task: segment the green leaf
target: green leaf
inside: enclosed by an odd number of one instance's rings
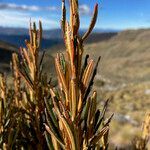
[[[45,131],[44,134],[46,139],[47,145],[49,149],[50,150],[54,150],[53,144],[51,138],[49,134]]]
[[[65,146],[62,140],[52,131],[51,130],[46,124],[44,124],[47,131],[52,137],[54,137],[56,141],[60,144],[63,149],[65,149]]]
[[[55,116],[53,110],[53,106],[50,104],[49,104],[48,100],[44,99],[46,106],[47,111],[53,122],[58,129],[58,121]]]

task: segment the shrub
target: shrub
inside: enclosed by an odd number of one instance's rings
[[[42,73],[42,62],[44,54],[40,60],[39,56],[42,34],[42,26],[40,21],[39,24],[39,29],[36,29],[36,24],[30,25],[30,41],[25,40],[26,48],[20,48],[18,56],[15,52],[12,56],[12,68],[14,81],[13,82],[13,88],[7,87],[5,76],[1,74],[0,89],[0,129],[1,133],[0,137],[1,149],[48,149],[93,149],[98,148],[107,149],[108,145],[108,139],[109,125],[112,115],[104,124],[104,116],[106,111],[108,100],[101,112],[97,107],[97,95],[96,91],[91,92],[100,57],[94,67],[94,61],[87,55],[82,66],[82,57],[84,49],[83,44],[91,32],[96,22],[98,11],[98,5],[96,4],[92,20],[88,31],[81,38],[79,35],[79,28],[80,24],[78,2],[70,0],[70,24],[66,20],[66,16],[65,1],[62,2],[63,13],[62,22],[62,30],[66,48],[66,52],[65,56],[62,54],[57,54],[55,61],[55,66],[58,78],[59,89],[55,89],[48,80],[46,75]]]
[[[150,136],[150,113],[147,113],[145,119],[143,123],[143,127],[141,136],[139,137],[135,137],[135,138],[132,142],[132,148],[136,150],[149,150],[147,148]]]
[[[44,55],[40,58],[39,53],[42,35],[42,25],[40,21],[38,30],[34,22],[33,26],[30,23],[30,41],[25,40],[26,48],[20,48],[19,55],[14,53],[12,56],[13,88],[11,88],[6,83],[5,75],[1,75],[0,90],[0,129],[1,133],[0,138],[0,149],[66,149],[70,150],[83,149],[93,149],[97,148],[108,149],[108,139],[109,125],[112,115],[105,123],[104,120],[108,100],[101,112],[97,107],[97,95],[96,91],[91,92],[100,57],[94,67],[94,61],[87,55],[82,66],[82,57],[84,50],[84,42],[92,31],[96,22],[98,11],[98,6],[96,3],[91,23],[87,32],[81,37],[79,34],[79,29],[80,23],[79,14],[78,1],[70,0],[70,23],[66,21],[66,16],[65,1],[62,2],[63,15],[62,18],[62,31],[66,47],[66,51],[65,55],[58,53],[55,59],[55,64],[58,80],[59,88],[52,87],[51,82],[48,80],[46,75],[42,73],[42,63]]]
[[[70,150],[88,150],[93,149],[99,150],[100,149],[104,150],[108,149],[108,143],[109,125],[113,115],[112,115],[107,119],[104,118],[107,110],[108,100],[105,103],[102,109],[97,109],[97,92],[92,89],[94,83],[94,79],[96,75],[100,57],[99,58],[96,63],[86,55],[85,59],[83,62],[84,43],[94,28],[97,19],[98,11],[98,4],[95,5],[93,16],[89,27],[86,33],[81,37],[79,33],[80,22],[78,0],[70,0],[70,23],[66,19],[66,14],[65,1],[62,0],[62,18],[61,23],[63,36],[66,48],[65,54],[57,54],[55,61],[55,65],[58,83],[58,87],[52,86],[51,81],[43,72],[42,64],[45,52],[41,57],[39,54],[42,36],[42,25],[39,21],[39,29],[37,29],[35,23],[30,25],[30,41],[25,40],[26,48],[20,48],[19,54],[13,53],[12,58],[13,88],[7,84],[5,75],[1,73],[0,80],[0,149],[36,149],[40,150],[44,149],[57,150],[61,149]],[[139,146],[137,139],[133,144],[135,149],[146,149],[146,145],[148,140],[149,125],[149,118],[147,118],[143,130],[142,144],[141,142]]]
[[[64,0],[62,3],[62,7],[63,11],[61,25],[62,23],[62,30],[66,48],[66,52],[65,55],[61,54],[57,54],[55,61],[55,65],[59,86],[58,90],[52,87],[50,88],[51,98],[52,100],[50,104],[46,99],[45,101],[47,110],[45,111],[47,123],[46,122],[45,127],[50,136],[46,134],[48,145],[54,149],[59,149],[61,148],[69,150],[84,149],[107,149],[108,145],[108,141],[109,123],[112,117],[112,115],[104,124],[104,116],[106,111],[107,103],[106,104],[101,112],[97,108],[97,94],[95,90],[92,94],[92,87],[97,68],[100,58],[98,60],[94,68],[94,62],[91,58],[89,61],[89,56],[86,57],[83,66],[82,63],[82,57],[84,50],[83,44],[91,32],[96,22],[98,11],[98,6],[96,3],[91,23],[87,32],[81,37],[79,34],[79,29],[80,23],[79,14],[78,1],[74,1],[70,0],[70,22],[66,22],[66,10]]]

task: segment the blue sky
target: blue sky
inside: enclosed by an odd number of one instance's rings
[[[96,26],[96,28],[108,29],[118,29],[141,28],[149,28],[150,26],[150,0],[79,0],[80,7],[81,21],[81,28],[87,28],[90,21],[91,16],[94,5],[97,2],[99,5],[99,13],[98,20]],[[17,27],[24,27],[28,28],[29,20],[35,21],[42,20],[44,29],[60,28],[60,24],[59,21],[61,17],[61,0],[0,0],[0,26]]]

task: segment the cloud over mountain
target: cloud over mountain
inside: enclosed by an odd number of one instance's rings
[[[30,5],[18,5],[14,3],[0,3],[0,9],[2,10],[7,9],[11,10],[9,9],[13,10],[28,11],[36,11],[47,10],[54,11],[58,10],[58,8],[54,6],[50,7],[42,7],[34,5],[28,6]]]
[[[90,7],[88,5],[84,4],[79,6],[79,10],[81,15],[90,15],[91,13]]]
[[[15,27],[27,27],[30,19],[30,17],[32,21],[36,21],[40,20],[43,22],[44,28],[57,28],[59,27],[59,23],[61,12],[61,3],[60,6],[56,5],[55,4],[51,6],[47,5],[43,6],[37,5],[30,5],[26,4],[10,3],[0,2],[0,18],[1,16],[0,22],[0,26]],[[79,11],[82,18],[86,16],[90,16],[92,14],[89,5],[82,3],[84,4],[79,5]],[[67,9],[67,12],[69,12],[69,7],[70,6],[66,5]]]
[[[13,3],[0,3],[0,10],[11,10],[26,11],[43,11],[41,10],[48,11],[59,11],[59,8],[55,6],[46,6],[48,7],[33,5],[27,5],[23,4],[25,5],[20,5]],[[85,4],[83,4],[79,6],[79,10],[81,15],[87,15],[91,14],[91,11],[89,6]]]

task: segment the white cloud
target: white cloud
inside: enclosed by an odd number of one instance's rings
[[[14,3],[0,3],[0,10],[6,10],[4,9],[13,10],[30,11],[38,11],[45,10],[54,11],[58,10],[58,8],[54,6],[50,7],[43,7],[32,5],[31,6],[27,5],[18,5]]]
[[[90,7],[88,5],[84,4],[79,6],[79,10],[81,15],[90,15],[91,13]]]
[[[49,18],[38,16],[33,16],[32,14],[28,13],[19,12],[15,11],[11,11],[11,12],[7,10],[0,10],[0,26],[9,27],[23,27],[28,28],[29,22],[31,17],[31,21],[34,22],[32,21],[38,22],[40,20],[42,21],[43,27],[44,29],[58,27],[59,25],[59,23],[54,20],[49,19]]]
[[[60,27],[58,19],[59,19],[58,15],[57,15],[60,10],[61,12],[61,8],[53,6],[51,7],[44,7],[32,5],[33,6],[24,5],[20,5],[12,3],[0,3],[0,26],[9,27],[24,27],[28,28],[30,18],[34,21],[38,22],[38,20],[41,20],[43,24],[43,28],[45,29],[50,28],[56,28]],[[79,10],[82,17],[84,16],[91,15],[91,11],[88,5],[82,4],[83,5],[79,5]],[[51,11],[54,13],[48,13],[44,11]],[[42,12],[41,14],[40,16],[40,12]],[[44,14],[42,13],[45,12]],[[54,19],[51,19],[52,18]]]
[[[13,10],[24,11],[43,11],[41,10],[47,11],[45,10],[50,11],[56,11],[61,9],[54,6],[44,7],[33,5],[29,6],[31,5],[18,5],[14,3],[0,3],[0,10],[7,10],[5,9],[9,10]],[[84,4],[80,5],[79,6],[79,10],[81,15],[89,15],[91,13],[90,8],[88,5]]]

